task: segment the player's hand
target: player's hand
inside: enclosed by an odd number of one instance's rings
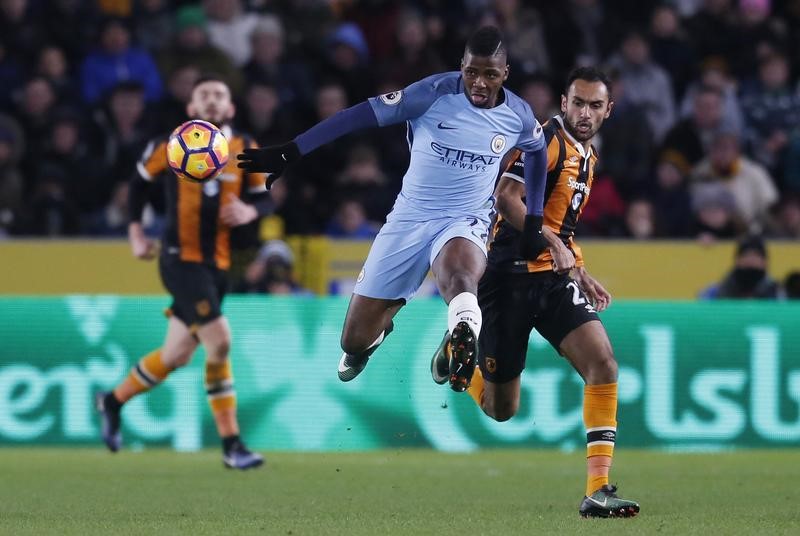
[[[140,222],[136,221],[131,221],[128,226],[128,237],[133,256],[143,260],[151,260],[157,256],[159,248],[158,242],[147,237]]]
[[[524,225],[522,235],[520,242],[519,253],[524,259],[531,260],[535,260],[548,245],[546,240],[542,233],[542,225],[543,217],[530,214],[525,216]]]
[[[605,310],[610,306],[612,300],[610,294],[598,281],[588,274],[584,268],[580,268],[575,271],[574,278],[580,287],[590,300],[598,312]]]
[[[150,238],[144,237],[139,237],[135,238],[131,237],[130,243],[132,252],[135,257],[142,260],[152,260],[157,256],[158,250],[158,243]]]
[[[220,218],[224,224],[230,227],[234,227],[250,223],[259,216],[255,207],[242,201],[236,194],[228,193],[228,202],[221,207],[220,212]]]
[[[296,143],[294,141],[281,145],[270,146],[262,148],[247,148],[241,153],[237,155],[238,163],[238,167],[243,169],[248,173],[268,173],[266,184],[268,190],[272,183],[280,177],[288,165],[299,159],[301,155]]]
[[[570,272],[575,267],[576,261],[574,254],[563,243],[559,242],[555,247],[551,245],[549,249],[553,260],[553,270],[558,274],[564,274]]]

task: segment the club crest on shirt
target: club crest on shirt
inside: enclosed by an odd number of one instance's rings
[[[491,148],[494,153],[499,154],[502,152],[506,145],[506,138],[502,135],[498,134],[492,139],[491,144]]]
[[[537,120],[533,130],[533,139],[535,140],[539,139],[542,135],[543,130],[541,125]]]
[[[391,106],[396,105],[400,103],[403,97],[403,91],[395,91],[393,92],[387,93],[379,96],[380,100],[385,104]]]

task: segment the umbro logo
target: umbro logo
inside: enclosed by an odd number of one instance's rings
[[[450,130],[457,129],[457,127],[451,127],[444,125],[444,123],[443,122],[439,122],[437,126],[440,129],[446,130]]]

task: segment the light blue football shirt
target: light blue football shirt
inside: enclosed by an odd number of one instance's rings
[[[509,90],[503,88],[504,98],[503,103],[493,108],[480,108],[473,105],[464,93],[461,73],[457,71],[434,75],[414,83],[402,90],[371,98],[369,102],[381,127],[407,121],[411,157],[399,196],[387,221],[425,221],[439,217],[454,217],[478,215],[486,218],[493,205],[491,200],[502,156],[515,146],[524,152],[537,150],[545,146],[542,130],[528,104]]]

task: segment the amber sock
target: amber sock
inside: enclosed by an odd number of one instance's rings
[[[160,383],[168,376],[172,369],[163,364],[161,357],[161,349],[159,348],[151,352],[139,360],[139,361],[131,370],[127,378],[113,390],[114,398],[122,405],[134,396],[151,389]]]
[[[484,380],[479,366],[476,366],[474,372],[470,385],[467,389],[467,393],[473,398],[478,406],[482,407],[484,392]]]
[[[233,385],[233,380],[231,367],[229,359],[221,363],[206,363],[206,381],[205,386],[208,400],[215,422],[220,437],[227,437],[240,434],[236,414],[236,395]]]
[[[586,496],[590,495],[608,483],[616,437],[617,383],[612,384],[588,385],[584,387],[583,415],[587,436],[587,471]]]

